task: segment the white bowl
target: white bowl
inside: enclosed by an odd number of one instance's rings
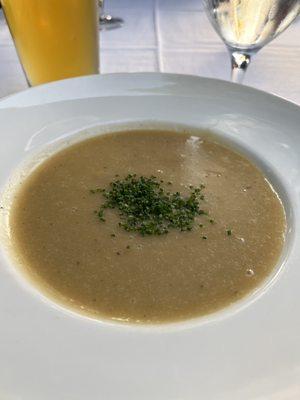
[[[1,201],[6,209],[0,211],[2,240],[8,232],[6,228],[7,207],[17,177],[63,143],[69,143],[80,135],[88,135],[126,126],[171,125],[175,129],[181,125],[211,129],[244,150],[270,177],[283,198],[288,216],[289,232],[285,251],[273,276],[255,293],[238,303],[211,316],[171,325],[143,328],[132,325],[126,326],[90,319],[64,309],[43,296],[20,274],[7,254],[4,245],[0,251],[0,400],[84,400],[88,399],[155,400],[195,399],[216,400],[289,400],[300,399],[300,245],[299,222],[300,156],[300,108],[289,102],[256,90],[220,81],[178,75],[148,74],[121,74],[72,79],[38,87],[7,98],[0,102],[0,169]]]

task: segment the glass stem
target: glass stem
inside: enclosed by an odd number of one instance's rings
[[[238,83],[242,83],[244,79],[247,69],[251,61],[251,56],[247,53],[245,53],[241,51],[230,51],[231,59],[231,65],[232,71],[231,76],[232,82]]]
[[[103,15],[104,13],[104,0],[98,0],[99,7],[100,11],[100,15]]]

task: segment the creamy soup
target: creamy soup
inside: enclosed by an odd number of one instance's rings
[[[274,269],[282,250],[286,228],[285,213],[279,197],[261,171],[242,155],[218,142],[215,137],[204,132],[194,134],[149,130],[139,130],[102,135],[82,141],[64,149],[45,160],[24,181],[14,199],[10,215],[11,236],[14,250],[24,271],[38,287],[54,300],[81,313],[99,318],[151,323],[170,322],[208,314],[226,306],[247,295],[263,282]],[[201,187],[200,205],[204,212],[196,215],[189,230],[182,231],[174,227],[160,235],[125,230],[118,209],[107,208],[103,218],[99,218],[98,210],[105,201],[103,193],[90,189],[109,188],[112,181],[124,179],[128,174],[154,178],[164,190],[172,193],[179,192],[183,198],[189,195],[193,187]]]

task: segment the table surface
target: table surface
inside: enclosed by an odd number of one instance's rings
[[[229,79],[230,67],[228,54],[224,45],[211,26],[204,12],[201,0],[108,0],[106,6],[107,11],[116,16],[121,16],[125,21],[124,26],[119,29],[102,32],[100,40],[101,68],[101,73],[155,71],[190,74],[223,79]],[[247,73],[245,84],[282,96],[300,104],[300,19],[298,19],[280,36],[258,53]],[[11,38],[2,13],[0,13],[0,98],[24,89],[27,85]]]

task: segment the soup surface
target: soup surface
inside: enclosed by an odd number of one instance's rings
[[[286,227],[285,213],[280,199],[262,173],[243,156],[220,143],[212,136],[200,131],[196,136],[186,133],[148,130],[113,133],[84,140],[64,149],[45,160],[26,179],[15,197],[10,214],[10,225],[13,247],[23,269],[39,288],[55,300],[90,316],[134,322],[149,322],[154,323],[174,321],[210,313],[239,299],[255,289],[272,271],[281,253]],[[101,193],[92,194],[90,190],[98,187],[107,188],[116,176],[124,177],[129,174],[148,177],[155,175],[159,180],[172,183],[171,190],[187,197],[191,185],[205,184],[201,206],[206,213],[196,217],[191,231],[169,230],[168,234],[143,236],[137,232],[128,232],[119,226],[120,218],[117,209],[106,209],[104,222],[95,212],[105,202]]]

